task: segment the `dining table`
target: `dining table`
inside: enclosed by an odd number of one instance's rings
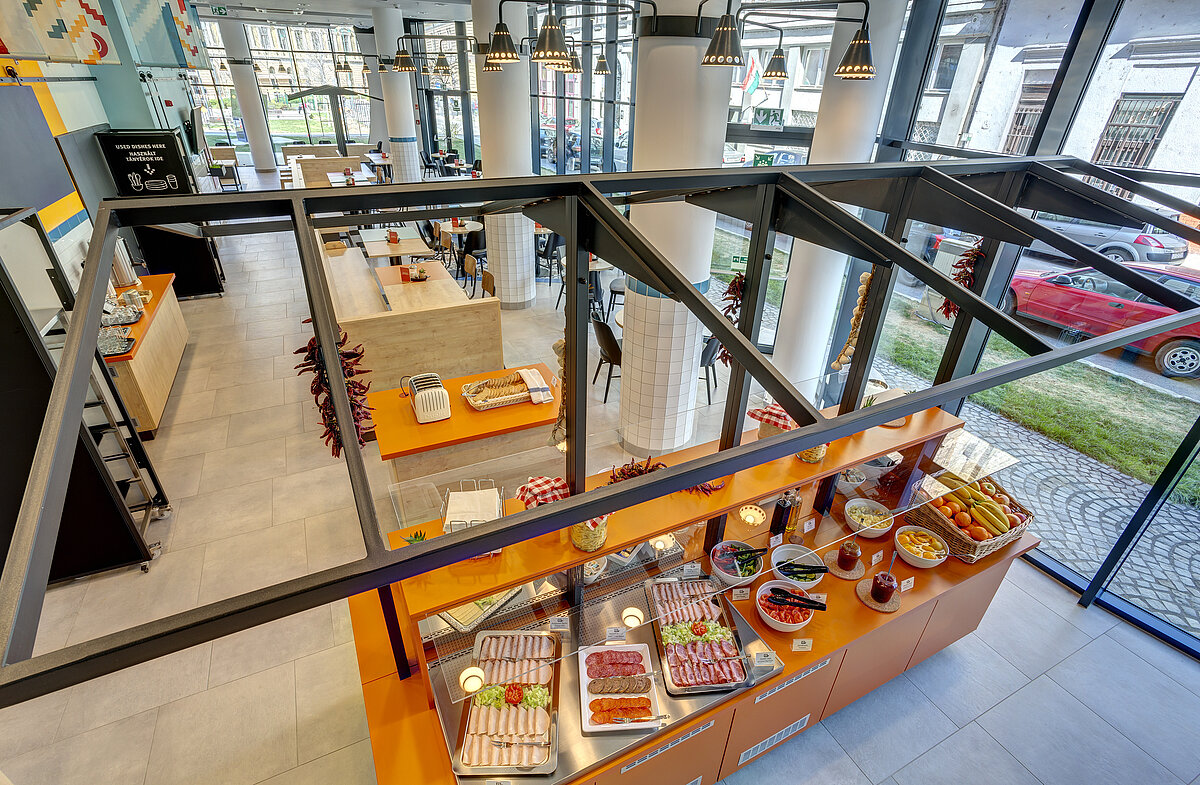
[[[469,233],[483,230],[483,224],[479,221],[464,220],[459,222],[459,226],[454,226],[451,221],[443,221],[438,224],[439,231],[454,236],[464,236]],[[464,261],[462,249],[458,244],[452,243],[451,247],[458,274],[464,274]]]
[[[393,160],[385,153],[370,151],[365,154],[369,166],[374,169],[382,169],[384,176],[388,181],[392,181],[392,164]]]
[[[359,171],[352,173],[353,181],[355,186],[377,184],[376,177],[365,172]],[[327,176],[332,187],[346,187],[346,174],[339,172],[328,172]]]

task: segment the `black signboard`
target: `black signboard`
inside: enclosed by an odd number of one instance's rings
[[[193,193],[187,162],[178,130],[125,130],[96,133],[97,138],[120,196],[154,196]]]

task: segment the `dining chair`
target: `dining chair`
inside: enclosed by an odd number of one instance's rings
[[[702,350],[700,361],[700,366],[703,370],[708,404],[712,405],[712,392],[717,389],[718,381],[715,366],[716,359],[720,348],[720,342],[716,335],[708,337]]]
[[[482,289],[485,294],[490,294],[492,297],[496,297],[495,284],[495,279],[493,274],[487,270],[483,270],[481,274],[482,285]]]
[[[482,267],[487,267],[486,231],[483,229],[467,234],[463,243],[463,252],[473,255]]]
[[[480,172],[478,173],[482,174],[482,163],[481,159],[475,159],[472,167],[473,171]]]
[[[420,154],[423,166],[423,176],[431,173],[435,176],[439,174],[439,167],[432,159],[427,151],[421,149]]]
[[[546,267],[548,278],[548,285],[552,285],[553,275],[556,269],[561,269],[561,254],[559,249],[564,248],[566,243],[565,238],[557,233],[552,232],[546,236],[545,242],[540,252],[535,258],[535,277],[542,267]]]
[[[606,316],[606,318],[610,318],[617,303],[617,299],[619,296],[622,305],[624,303],[626,288],[626,280],[624,274],[618,276],[608,284],[609,295]]]
[[[600,358],[593,380],[593,385],[597,381],[601,369],[607,364],[608,370],[603,401],[607,403],[614,368],[620,368],[622,360],[622,348],[621,343],[615,336],[611,328],[606,322],[593,316],[591,320],[599,348]],[[619,373],[616,378],[620,378]]]
[[[448,269],[454,268],[454,274],[456,279],[461,274],[462,268],[462,262],[457,253],[453,235],[448,232],[439,232],[439,245],[442,252],[442,258]]]
[[[478,277],[478,264],[476,258],[470,254],[464,254],[462,263],[464,274],[463,287],[465,291],[468,280],[471,282],[471,288],[467,296],[473,298],[476,292]]]

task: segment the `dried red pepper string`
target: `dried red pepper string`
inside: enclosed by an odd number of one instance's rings
[[[974,274],[977,264],[983,260],[985,256],[981,248],[982,238],[974,246],[963,253],[955,262],[952,267],[952,279],[961,286],[969,291],[973,288],[975,278]],[[960,311],[959,306],[948,298],[944,298],[942,303],[938,310],[947,318],[954,318]]]
[[[745,293],[745,277],[743,273],[736,273],[728,284],[722,299],[726,304],[721,312],[732,322],[737,324]],[[718,350],[716,359],[727,367],[734,358],[722,343]]]
[[[636,459],[619,467],[613,467],[610,473],[609,485],[622,481],[651,473],[658,470],[667,468],[666,464],[660,461],[654,462],[651,455],[643,462]],[[706,482],[684,489],[690,493],[702,493],[706,496],[724,487],[724,481]]]
[[[323,442],[330,447],[333,457],[339,457],[343,448],[336,412],[331,396],[331,387],[317,338],[313,336],[306,345],[293,353],[304,355],[304,360],[295,366],[299,374],[313,372],[314,378],[310,388],[325,428],[322,434]],[[366,403],[366,395],[370,387],[370,381],[365,384],[352,378],[372,371],[358,367],[364,356],[363,344],[347,349],[348,336],[343,330],[337,343],[338,353],[344,375],[358,442],[360,448],[365,445],[365,423],[370,417],[371,408]],[[311,323],[311,319],[304,319],[303,323]]]

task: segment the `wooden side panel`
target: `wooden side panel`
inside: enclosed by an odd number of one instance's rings
[[[911,668],[976,629],[1002,582],[1012,561],[1006,559],[938,597],[934,610],[907,667]]]
[[[127,361],[110,364],[111,368],[116,371],[115,384],[131,415],[137,419],[139,432],[157,430],[188,339],[188,330],[173,289],[168,287],[150,325],[140,340],[142,344],[135,355]]]
[[[838,673],[828,702],[822,716],[828,716],[868,693],[906,670],[935,606],[935,602],[927,602],[852,642],[847,648],[844,660]]]
[[[841,650],[790,676],[774,679],[737,703],[720,775],[722,779],[774,748],[785,740],[806,729],[820,720],[845,654],[845,650]]]
[[[358,172],[361,165],[358,155],[343,157],[323,157],[308,159],[299,159],[298,162],[303,183],[305,188],[328,188],[332,186],[327,174],[332,173],[341,173],[348,167],[354,172]]]
[[[730,708],[692,724],[687,730],[672,736],[644,751],[621,760],[599,774],[594,781],[595,785],[676,785],[713,785],[720,779],[720,770],[734,711]]]

